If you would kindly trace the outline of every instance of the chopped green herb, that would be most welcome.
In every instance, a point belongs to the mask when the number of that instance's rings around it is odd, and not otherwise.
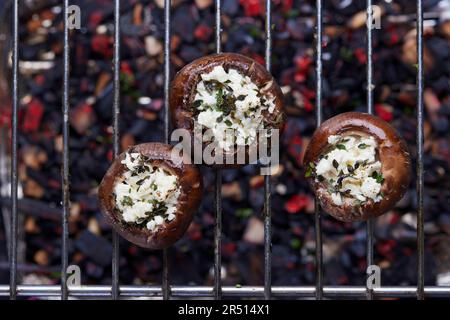
[[[307,178],[312,176],[313,170],[311,167],[308,167],[305,172],[305,177]]]
[[[221,89],[219,89],[216,95],[216,103],[219,108],[223,103],[224,99],[223,101],[223,90]]]
[[[339,164],[334,158],[332,162],[334,168],[337,169],[338,169],[339,165]]]
[[[136,182],[136,185],[140,186],[141,185],[142,185],[147,178],[148,178],[150,177],[146,177],[142,179],[141,179]]]
[[[344,176],[340,176],[337,181],[337,186],[340,188],[342,185],[343,180],[349,176],[350,175],[342,175]]]
[[[306,167],[305,176],[306,178],[311,177],[313,174],[313,172],[315,168],[315,166],[313,162],[309,162],[307,169]]]
[[[201,106],[202,102],[201,100],[197,100],[193,102],[193,108],[197,109]]]
[[[342,144],[338,144],[336,145],[337,149],[342,150],[346,150],[346,149],[345,145]]]
[[[235,102],[236,104],[236,100],[233,95],[226,95],[225,97],[224,95],[224,100],[222,106],[221,105],[221,110],[224,114],[225,116],[229,115],[232,111],[236,109]]]
[[[205,87],[208,92],[211,93],[215,90],[222,87],[223,86],[219,81],[215,80],[209,80],[204,82]]]
[[[232,122],[228,119],[226,121],[225,119],[225,124],[228,126],[232,126]]]
[[[133,206],[133,199],[132,201],[131,197],[127,196],[124,196],[122,201],[122,205],[125,206]]]
[[[367,145],[363,143],[362,143],[358,145],[358,148],[360,149],[364,149],[369,145]]]
[[[381,173],[374,171],[372,174],[372,178],[376,180],[376,182],[381,184],[384,180],[384,179]]]

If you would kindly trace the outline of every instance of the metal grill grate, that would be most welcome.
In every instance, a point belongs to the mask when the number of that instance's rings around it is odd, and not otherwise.
[[[219,300],[222,296],[233,297],[263,297],[267,299],[274,297],[288,297],[292,298],[309,297],[349,298],[398,297],[450,297],[450,287],[424,287],[424,224],[423,201],[424,190],[423,179],[423,23],[423,9],[422,0],[417,0],[417,55],[418,59],[417,78],[417,182],[418,216],[417,222],[418,272],[417,287],[385,287],[370,289],[364,286],[354,287],[323,286],[323,275],[321,211],[317,201],[315,210],[316,266],[316,286],[271,286],[271,206],[270,177],[265,175],[264,186],[265,200],[264,213],[264,287],[221,287],[221,235],[222,231],[221,170],[215,170],[215,208],[216,214],[214,250],[214,286],[170,286],[168,258],[168,249],[163,252],[163,272],[162,287],[152,286],[119,286],[119,238],[117,233],[113,233],[112,286],[85,286],[69,288],[65,285],[67,276],[65,271],[68,264],[68,215],[70,207],[69,196],[69,58],[69,33],[67,23],[69,0],[63,0],[64,27],[64,50],[63,59],[64,67],[62,108],[63,122],[63,154],[62,177],[63,187],[61,281],[61,286],[37,286],[17,284],[18,195],[18,167],[17,163],[18,137],[18,57],[19,48],[18,27],[18,0],[14,0],[12,9],[13,21],[12,32],[13,38],[12,45],[12,111],[11,220],[10,228],[11,240],[9,244],[10,285],[0,285],[0,297],[9,295],[12,300],[19,296],[60,296],[62,300],[70,297],[110,297],[114,299],[121,297],[148,297],[161,296],[165,299],[172,297],[213,297]],[[120,87],[119,76],[120,54],[120,0],[114,0],[114,29],[113,82],[114,89],[113,104],[113,153],[116,157],[119,153]],[[170,72],[170,0],[164,0],[164,100],[165,104],[164,127],[165,142],[169,142],[169,120],[168,111]],[[317,127],[322,123],[322,0],[316,0],[316,119]],[[367,113],[373,113],[372,27],[367,27]],[[265,59],[267,70],[271,70],[271,0],[266,0],[265,39]],[[221,0],[215,0],[215,35],[216,53],[221,52]],[[367,225],[367,265],[373,264],[373,242],[374,220],[368,220]],[[367,10],[368,20],[372,21],[372,0],[367,0]]]

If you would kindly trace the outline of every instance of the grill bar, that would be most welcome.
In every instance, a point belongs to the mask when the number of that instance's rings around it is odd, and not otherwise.
[[[216,53],[220,53],[221,51],[221,0],[215,0],[215,39]]]
[[[214,244],[214,295],[215,299],[221,299],[221,244],[222,222],[222,213],[221,194],[222,178],[222,174],[220,169],[215,169],[215,203],[216,213]]]
[[[422,301],[425,297],[424,286],[424,206],[423,200],[424,194],[424,179],[423,148],[424,138],[423,134],[424,126],[423,114],[424,110],[423,99],[424,80],[423,55],[423,0],[417,0],[417,138],[417,169],[417,197],[418,201],[417,224],[417,239],[418,257],[417,270],[418,274],[417,291],[417,298]]]
[[[271,211],[271,192],[270,175],[266,174],[264,177],[264,298],[267,300],[271,298],[271,279],[272,257],[271,246],[272,234]],[[266,68],[270,73],[271,69],[272,40],[271,9],[271,1],[267,0],[266,3],[265,35],[265,62]]]
[[[322,122],[322,0],[316,0],[316,126],[319,127]],[[322,247],[321,208],[316,198],[315,203],[315,236],[316,250],[315,254],[316,268],[316,280],[315,298],[319,300],[323,298],[323,266]]]
[[[372,42],[373,39],[372,32],[373,13],[372,0],[367,0],[367,65],[367,113],[373,114],[373,90],[374,86],[373,81],[373,61],[372,57],[373,53]],[[367,266],[373,265],[374,261],[373,249],[374,235],[374,229],[375,219],[370,219],[367,221],[366,228],[367,239],[366,246],[366,254]],[[373,297],[373,290],[367,287],[367,299],[372,301]]]
[[[10,274],[10,299],[16,299],[17,291],[17,253],[18,231],[18,166],[17,159],[18,141],[17,137],[18,133],[18,59],[19,49],[18,18],[18,0],[13,1],[12,14],[13,15],[12,22],[12,74],[12,121],[11,158],[11,214],[10,231],[9,252]]]
[[[63,130],[62,175],[62,203],[63,207],[62,214],[62,245],[61,268],[61,299],[66,300],[68,296],[68,292],[66,283],[67,279],[68,253],[68,217],[70,213],[69,167],[69,82],[70,70],[69,43],[68,14],[69,0],[64,0],[63,5],[63,20],[64,25],[63,40],[63,92],[62,96]]]
[[[119,126],[120,112],[120,0],[114,0],[114,33],[113,76],[113,157],[116,158],[120,152],[120,130]],[[113,229],[112,238],[113,247],[112,258],[112,299],[118,299],[119,293],[119,262],[120,258],[119,235]]]
[[[170,20],[171,0],[165,0],[164,3],[164,71],[164,137],[165,143],[169,144],[169,95],[170,73]],[[163,249],[163,271],[162,282],[163,296],[166,301],[170,298],[169,264],[168,259],[169,249]]]
[[[221,298],[221,260],[222,216],[222,200],[221,196],[222,180],[222,176],[221,169],[215,169],[215,189],[214,200],[215,212],[216,216],[215,218],[214,241],[214,298],[218,300]],[[221,0],[215,0],[215,39],[216,53],[221,53]]]
[[[326,286],[322,288],[323,290],[323,295],[328,298],[365,298],[367,294],[367,288],[364,286]],[[316,296],[316,290],[314,286],[272,286],[272,296],[278,297],[312,298]],[[41,285],[37,286],[29,285],[19,285],[17,289],[18,296],[36,296],[43,297],[60,296],[61,292],[60,286],[54,285]],[[172,286],[171,291],[172,297],[214,297],[214,287],[210,286]],[[417,293],[417,287],[411,286],[406,287],[397,286],[393,287],[382,287],[374,288],[374,297],[407,298],[416,297]],[[120,286],[120,297],[162,297],[162,292],[161,287],[157,286]],[[111,298],[111,286],[81,286],[79,287],[69,287],[69,295],[72,297],[96,297]],[[258,297],[260,298],[264,296],[264,286],[246,286],[238,288],[234,286],[222,286],[222,292],[224,297]],[[427,296],[436,298],[443,297],[448,297],[450,294],[450,287],[446,287],[429,286],[423,288]],[[9,293],[9,286],[3,284],[0,288],[0,296],[7,296]]]

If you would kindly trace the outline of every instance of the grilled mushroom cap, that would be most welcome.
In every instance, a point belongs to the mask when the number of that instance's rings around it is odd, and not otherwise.
[[[323,209],[337,219],[344,221],[360,221],[379,216],[392,208],[403,196],[407,189],[410,179],[411,161],[406,144],[393,127],[379,118],[365,113],[349,112],[334,117],[324,122],[315,132],[305,152],[304,161],[305,167],[312,163],[317,164],[320,156],[327,152],[331,146],[328,142],[328,137],[334,135],[340,136],[357,135],[364,137],[372,136],[377,143],[377,157],[381,164],[381,173],[384,180],[381,185],[382,199],[375,203],[371,198],[360,205],[353,205],[347,202],[342,205],[337,205],[332,201],[331,194],[328,190],[326,181],[318,181],[312,176],[308,177],[309,182]]]
[[[272,76],[263,66],[252,59],[242,55],[233,53],[223,53],[202,57],[192,62],[179,71],[172,82],[170,96],[170,110],[172,122],[177,128],[181,128],[190,130],[193,142],[194,117],[195,118],[193,107],[197,84],[202,80],[200,75],[209,73],[217,66],[222,66],[225,70],[234,69],[244,76],[248,76],[251,80],[260,90],[260,92],[272,95],[274,99],[275,108],[273,112],[263,111],[263,116],[266,129],[281,129],[284,122],[282,108],[282,92]],[[225,159],[228,153],[224,151],[222,164],[213,164],[213,166],[225,168],[230,167],[238,167],[243,165],[234,161],[235,164],[225,164]],[[246,156],[246,165],[248,162],[248,154],[249,148],[245,146]],[[198,142],[203,144],[204,149],[208,143]],[[233,151],[235,160],[237,151]]]
[[[105,175],[99,187],[99,193],[100,207],[103,213],[111,225],[122,237],[135,244],[142,247],[152,249],[160,249],[167,248],[183,236],[193,218],[193,216],[200,203],[202,194],[202,178],[198,170],[195,165],[189,164],[188,159],[184,159],[179,156],[172,158],[171,156],[172,146],[160,143],[144,143],[130,148],[126,151],[132,153],[136,152],[148,157],[152,165],[158,167],[162,168],[169,173],[177,176],[180,189],[180,194],[178,198],[175,215],[177,217],[171,221],[165,221],[163,225],[152,231],[143,226],[128,223],[124,221],[121,212],[116,209],[116,202],[114,192],[114,187],[128,168],[120,162],[125,159],[126,152],[119,155],[114,161]]]

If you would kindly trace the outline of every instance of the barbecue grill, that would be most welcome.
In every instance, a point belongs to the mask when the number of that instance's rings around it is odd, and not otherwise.
[[[20,45],[18,36],[19,20],[19,0],[14,0],[12,7],[12,80],[11,84],[12,110],[12,118],[11,165],[10,169],[11,185],[10,195],[11,207],[9,254],[10,284],[0,284],[0,296],[8,296],[12,299],[29,296],[70,298],[69,297],[90,298],[159,297],[166,299],[174,297],[208,297],[218,299],[225,297],[255,297],[269,299],[277,297],[294,298],[336,298],[415,297],[420,300],[429,297],[450,297],[450,287],[424,286],[424,167],[423,160],[424,128],[423,93],[424,87],[423,42],[424,16],[422,0],[416,0],[417,50],[417,165],[416,169],[418,209],[417,214],[417,286],[399,286],[370,288],[365,286],[323,286],[322,230],[322,212],[316,201],[315,210],[315,239],[316,243],[315,264],[316,268],[315,286],[272,286],[271,275],[272,264],[271,243],[271,192],[270,177],[265,175],[264,184],[264,285],[256,287],[250,286],[234,287],[221,285],[221,255],[222,209],[221,196],[222,174],[220,169],[215,169],[215,201],[214,282],[212,286],[172,286],[170,280],[170,266],[168,262],[168,248],[163,253],[163,271],[162,286],[123,285],[119,283],[119,241],[117,233],[113,233],[112,285],[91,285],[72,287],[66,287],[68,260],[68,218],[70,206],[69,158],[70,154],[69,143],[69,61],[69,31],[67,27],[69,0],[63,0],[64,32],[62,119],[63,117],[62,212],[62,226],[61,285],[21,285],[17,284],[19,222],[18,207],[18,134],[19,74],[18,70]],[[119,22],[120,12],[120,0],[114,0],[114,52],[112,61],[113,75],[113,133],[114,157],[119,154],[120,88],[119,74],[121,26]],[[315,63],[316,79],[316,104],[315,113],[317,127],[323,122],[322,107],[322,29],[323,23],[322,0],[316,0],[316,18],[315,41],[316,59]],[[171,0],[164,0],[164,100],[165,104],[164,131],[164,142],[169,143],[169,121],[168,112],[170,68]],[[373,94],[372,27],[368,23],[367,30],[367,113],[373,114],[374,109]],[[270,71],[271,67],[272,38],[271,19],[271,0],[265,0],[265,67]],[[368,265],[373,265],[374,231],[375,220],[367,220],[367,239],[366,252]],[[221,0],[215,0],[215,45],[217,53],[221,52]],[[373,20],[372,0],[367,0],[367,12],[368,22]],[[2,140],[1,146],[7,141],[5,136],[0,136]]]

